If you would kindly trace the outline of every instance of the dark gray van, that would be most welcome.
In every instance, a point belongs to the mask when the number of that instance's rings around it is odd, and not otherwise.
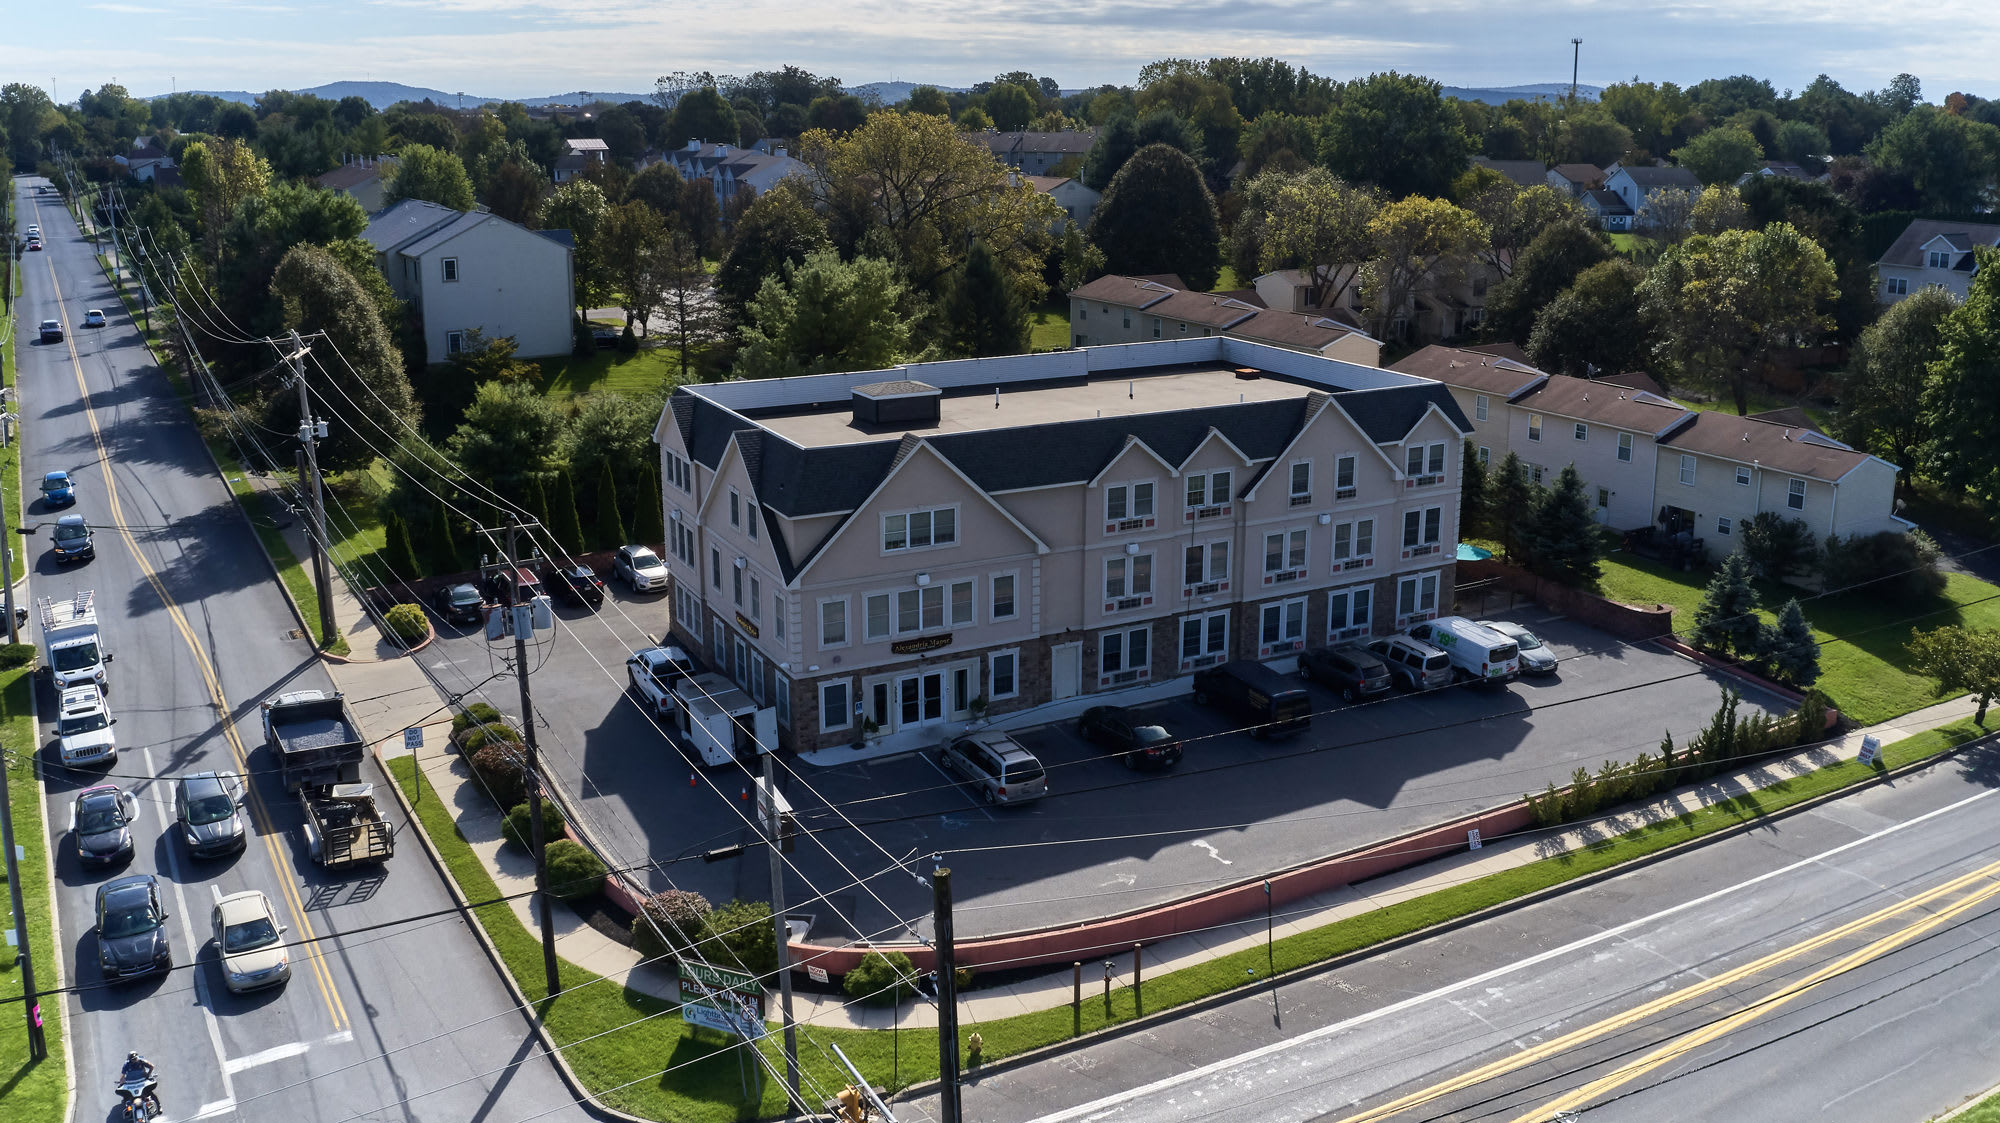
[[[1308,692],[1296,682],[1254,661],[1238,660],[1197,671],[1193,681],[1193,698],[1197,704],[1215,706],[1235,712],[1251,724],[1253,735],[1259,738],[1304,731],[1310,726],[1312,706]]]

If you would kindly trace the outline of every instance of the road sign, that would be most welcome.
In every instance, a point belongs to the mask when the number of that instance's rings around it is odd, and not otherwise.
[[[420,749],[423,745],[423,731],[421,727],[413,727],[404,729],[404,743],[407,750],[414,751]]]
[[[1483,845],[1480,829],[1476,828],[1468,829],[1467,835],[1468,841],[1468,849],[1475,851],[1481,849]]]
[[[807,972],[810,979],[816,983],[825,984],[829,982],[828,972],[823,967],[816,965],[807,965]]]
[[[1870,735],[1863,738],[1858,760],[1863,765],[1874,765],[1878,760],[1880,756],[1881,743],[1877,737]]]

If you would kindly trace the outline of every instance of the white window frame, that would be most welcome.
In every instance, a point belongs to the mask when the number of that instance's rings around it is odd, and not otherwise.
[[[1723,536],[1728,536],[1732,534],[1732,519],[1727,516],[1718,516],[1716,522],[1716,534]]]
[[[736,488],[732,487],[729,490],[729,517],[731,526],[740,529],[741,525],[741,507],[742,503],[740,494]]]
[[[1490,398],[1486,395],[1475,395],[1474,408],[1474,417],[1476,421],[1485,422],[1489,420],[1490,410]]]
[[[1442,551],[1442,505],[1434,505],[1429,507],[1409,509],[1403,512],[1402,543],[1402,557],[1406,559],[1425,556]]]
[[[1588,438],[1588,427],[1586,423],[1580,421],[1574,423],[1573,435],[1575,440],[1581,442],[1587,442]]]
[[[1332,527],[1331,548],[1331,572],[1335,574],[1373,567],[1374,561],[1375,517],[1370,516],[1335,522]]]
[[[748,579],[749,588],[748,597],[750,614],[752,622],[760,622],[762,601],[760,580],[757,574],[751,573]]]
[[[1150,679],[1150,670],[1153,652],[1150,640],[1151,624],[1142,624],[1103,631],[1098,636],[1099,686],[1117,685],[1123,682],[1146,681]],[[1146,658],[1135,665],[1131,657],[1134,646],[1144,646]],[[1109,666],[1110,656],[1115,649],[1118,655],[1118,667]]]
[[[1177,655],[1179,670],[1184,673],[1226,661],[1228,657],[1229,625],[1230,611],[1225,609],[1199,613],[1181,617],[1177,625]],[[1187,650],[1191,628],[1196,651],[1191,656]]]
[[[1302,596],[1265,602],[1259,606],[1258,636],[1258,655],[1260,659],[1286,655],[1303,649],[1306,641],[1308,598]],[[1278,635],[1274,637],[1272,633],[1274,621]]]
[[[456,283],[460,280],[459,259],[455,257],[445,257],[440,259],[441,271],[441,278],[443,283]]]
[[[1527,420],[1528,429],[1526,438],[1531,442],[1542,442],[1543,418],[1537,414],[1529,414]]]
[[[1425,446],[1427,458],[1425,476],[1436,477],[1441,481],[1447,470],[1446,442],[1438,441]]]
[[[1154,586],[1157,573],[1155,552],[1142,552],[1130,555],[1122,553],[1108,555],[1104,558],[1102,572],[1103,609],[1106,614],[1134,610],[1152,605],[1154,600]]]
[[[852,680],[848,678],[824,679],[817,684],[818,716],[821,732],[835,732],[851,728],[854,722]],[[839,720],[837,724],[829,721],[828,694],[836,689],[840,693]]]
[[[1345,453],[1336,457],[1334,483],[1335,491],[1334,498],[1337,500],[1354,498],[1357,491],[1358,456],[1354,453]]]
[[[1752,482],[1752,472],[1750,467],[1738,465],[1735,470],[1735,484],[1742,486],[1749,486]]]
[[[1156,526],[1158,493],[1157,480],[1130,480],[1105,486],[1103,501],[1105,533],[1150,528]],[[1122,514],[1114,514],[1114,506],[1124,509]]]
[[[740,610],[744,605],[744,585],[745,569],[741,566],[733,566],[731,570],[732,574],[733,605]]]
[[[1685,486],[1695,486],[1697,477],[1697,460],[1695,456],[1683,453],[1680,457],[1679,470],[1679,482]]]
[[[1947,251],[1927,251],[1927,268],[1938,269],[1950,267],[1950,256]]]
[[[1017,571],[1008,571],[989,575],[989,623],[1017,619],[1019,615],[1020,582]],[[1000,610],[1001,600],[999,593],[1000,585],[1003,581],[1007,583],[1008,591],[1006,602],[1007,608],[1004,613]]]
[[[1207,541],[1189,544],[1183,547],[1182,578],[1183,595],[1188,596],[1227,592],[1230,588],[1231,541],[1227,539],[1215,539]],[[1198,558],[1197,564],[1200,580],[1188,582],[1188,563]],[[1215,587],[1200,594],[1196,591],[1211,585]]]
[[[818,602],[819,626],[819,648],[828,649],[850,646],[852,639],[848,616],[849,598],[845,596],[821,598]],[[829,609],[838,609],[837,638],[830,638]]]
[[[792,729],[792,701],[791,697],[792,681],[784,674],[780,672],[773,675],[773,704],[776,711],[776,718],[779,726],[786,729]]]
[[[447,356],[455,356],[465,353],[464,342],[465,332],[461,330],[450,330],[445,333],[446,351]]]
[[[1633,436],[1629,433],[1619,433],[1617,443],[1617,459],[1621,462],[1631,462],[1633,458]]]
[[[1020,657],[1018,648],[1008,648],[990,652],[988,656],[988,685],[987,694],[989,702],[1017,697],[1020,692]],[[1011,679],[1011,689],[1004,691],[1000,689],[998,666],[1003,661],[1007,662]]]
[[[882,554],[901,553],[954,547],[959,543],[956,534],[959,507],[956,503],[935,507],[910,509],[882,513],[880,520],[880,544]],[[923,544],[916,544],[915,526],[918,516],[922,516],[925,529]],[[941,521],[949,523],[951,536],[947,539],[941,539],[938,534],[940,515],[947,516]],[[896,526],[901,537],[901,545],[892,545],[891,526]]]
[[[889,640],[894,634],[896,604],[893,592],[869,592],[863,596],[863,614],[864,638],[866,642],[880,642]],[[882,630],[878,633],[872,630],[876,619],[872,609],[878,600],[883,608],[882,619]]]
[[[1206,472],[1188,473],[1183,490],[1184,521],[1193,522],[1200,518],[1208,518],[1230,514],[1233,502],[1234,473],[1232,469],[1216,469]],[[1199,488],[1200,502],[1194,499]]]
[[[1490,466],[1491,462],[1491,453],[1490,446],[1482,446],[1477,447],[1476,453],[1479,463],[1483,466]]]
[[[1790,478],[1788,482],[1787,504],[1788,510],[1803,511],[1805,507],[1807,495],[1807,483],[1804,479],[1796,478]]]
[[[676,597],[676,617],[683,629],[691,636],[698,648],[703,640],[703,615],[701,602],[694,592],[680,587],[677,582],[675,589]]]
[[[1312,500],[1312,461],[1308,459],[1292,461],[1289,467],[1289,505],[1294,507],[1310,505]]]
[[[1310,532],[1308,528],[1279,528],[1265,533],[1263,547],[1263,584],[1267,586],[1303,578],[1308,570],[1310,547]],[[1277,565],[1273,566],[1272,539],[1278,539]]]
[[[1596,488],[1597,496],[1597,501],[1596,506],[1600,509],[1608,509],[1609,503],[1610,493],[1609,489],[1602,487]]]
[[[1885,295],[1902,296],[1908,295],[1908,279],[1899,277],[1886,278],[1884,283]]]
[[[1371,583],[1332,589],[1328,590],[1327,638],[1329,643],[1347,639],[1365,637],[1371,633],[1374,587]]]
[[[664,459],[667,467],[667,479],[683,492],[692,493],[691,467],[688,461],[671,449],[663,450]]]
[[[772,600],[773,608],[773,616],[774,638],[781,642],[786,639],[786,603],[782,593],[774,593]]]
[[[1400,576],[1397,583],[1395,610],[1395,626],[1399,628],[1436,618],[1441,576],[1437,570]],[[1404,595],[1406,590],[1412,590],[1409,596]],[[1426,592],[1428,596],[1428,607],[1426,607]],[[1410,607],[1405,611],[1406,600]]]
[[[753,541],[758,540],[758,521],[759,509],[757,504],[751,501],[746,501],[745,508],[745,531],[748,538]]]
[[[719,548],[711,546],[711,571],[712,585],[718,592],[721,588],[721,574],[722,566]]]
[[[951,581],[948,587],[946,601],[946,626],[955,628],[973,626],[976,616],[977,580],[973,578],[964,578]]]

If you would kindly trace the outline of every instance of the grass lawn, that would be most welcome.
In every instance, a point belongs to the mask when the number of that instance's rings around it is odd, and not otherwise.
[[[1250,287],[1250,282],[1238,278],[1232,265],[1226,262],[1221,266],[1217,281],[1212,290],[1218,292],[1227,292]]]
[[[644,347],[630,354],[608,349],[598,351],[588,358],[566,356],[536,360],[544,371],[541,388],[545,396],[556,401],[597,390],[606,390],[635,395],[667,392],[680,378],[680,353],[677,347],[664,345],[659,347]],[[690,375],[698,369],[698,363],[690,362]]]
[[[1752,414],[1794,406],[1803,410],[1816,427],[1824,432],[1832,425],[1832,413],[1825,406],[1806,400],[1789,398],[1762,387],[1753,387],[1747,396],[1747,404]],[[1671,398],[1674,402],[1690,410],[1715,412],[1736,415],[1736,407],[1732,396],[1725,395],[1712,401],[1703,402],[1679,397]]]
[[[696,1123],[781,1114],[783,1102],[771,1082],[753,1111],[741,1105],[734,1062],[714,1055],[725,1046],[721,1037],[684,1027],[667,1004],[602,983],[562,995],[552,1006],[545,1004],[538,942],[505,904],[475,910],[517,980],[545,1012],[552,1033],[583,1080],[614,1107],[646,1117]],[[1711,807],[1656,822],[1576,852],[1519,867],[1276,941],[1270,955],[1281,971],[1324,961],[1745,822],[1869,778],[1876,768],[1845,761]],[[1085,999],[1080,1013],[1061,1007],[989,1022],[964,1021],[963,1032],[981,1032],[989,1060],[1013,1056],[1113,1024],[1264,981],[1267,951],[1254,948],[1147,980],[1142,995],[1128,986]],[[873,1083],[895,1089],[937,1077],[935,1031],[888,1032],[800,1026],[800,1062],[813,1081],[838,1087],[821,1047],[837,1043]],[[418,818],[469,900],[486,900],[498,895],[495,886],[409,757],[389,761],[391,774],[417,807]],[[1967,720],[1886,746],[1880,768],[1892,768],[1937,754],[1987,732]],[[773,1034],[758,1045],[780,1070],[779,1034]],[[584,983],[589,976],[565,962],[564,988]]]
[[[1914,631],[1950,624],[1987,628],[2000,627],[2000,588],[1964,575],[1948,574],[1944,595],[1932,605],[1908,607],[1886,603],[1863,592],[1816,598],[1802,590],[1767,582],[1758,584],[1762,616],[1769,621],[1788,598],[1798,596],[1821,646],[1819,687],[1850,720],[1863,726],[1885,721],[1936,702],[1930,678],[1906,672],[1904,648]],[[1619,554],[1606,560],[1599,590],[1610,599],[1631,603],[1660,603],[1675,607],[1675,631],[1687,636],[1710,574],[1675,572],[1655,562]]]
[[[2000,1094],[1996,1094],[1981,1101],[1956,1117],[1953,1123],[2000,1123]]]
[[[1071,338],[1068,303],[1066,298],[1058,298],[1046,302],[1030,312],[1030,351],[1037,352],[1059,350],[1071,347]]]
[[[0,747],[6,750],[10,804],[15,841],[26,853],[18,864],[39,991],[56,987],[53,921],[48,883],[49,856],[38,794],[41,785],[35,769],[37,741],[30,710],[34,679],[32,668],[0,672]],[[60,1123],[65,1117],[67,1094],[61,1038],[63,1004],[57,997],[42,1002],[48,1058],[31,1063],[19,1001],[23,986],[14,949],[0,945],[0,1104],[9,1123]],[[12,911],[0,897],[6,928],[12,932]]]

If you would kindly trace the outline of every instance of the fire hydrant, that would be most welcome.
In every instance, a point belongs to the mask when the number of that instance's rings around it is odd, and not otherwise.
[[[980,1062],[983,1045],[983,1039],[980,1033],[975,1031],[969,1035],[967,1045],[969,1062],[976,1065]]]

